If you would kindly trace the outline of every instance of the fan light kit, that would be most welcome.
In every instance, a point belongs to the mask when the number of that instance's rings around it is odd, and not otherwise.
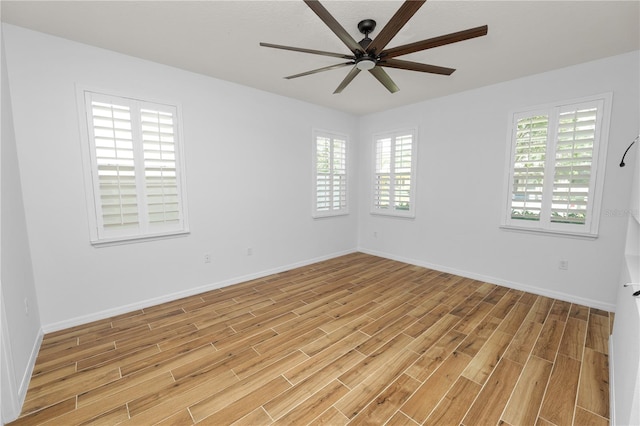
[[[360,70],[370,70],[374,68],[376,64],[374,59],[365,58],[360,60],[355,63],[355,66]]]
[[[394,68],[443,75],[451,75],[455,69],[397,59],[395,57],[486,35],[488,31],[487,25],[477,27],[388,49],[384,50],[386,46],[427,0],[406,0],[390,20],[373,40],[369,38],[369,33],[373,32],[377,23],[371,19],[362,20],[358,24],[358,30],[365,36],[360,42],[356,42],[350,35],[324,7],[318,0],[303,0],[307,5],[351,51],[350,55],[260,42],[260,46],[340,58],[349,61],[285,77],[291,79],[339,68],[352,66],[351,70],[333,93],[339,93],[362,71],[368,71],[383,85],[392,93],[396,93],[399,89],[382,67]]]

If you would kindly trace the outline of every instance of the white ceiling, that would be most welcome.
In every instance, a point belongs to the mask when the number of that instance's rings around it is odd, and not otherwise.
[[[260,47],[258,42],[265,42],[349,54],[349,50],[301,0],[217,1],[3,1],[1,5],[2,21],[263,90],[360,115],[588,61],[640,49],[640,1],[476,1],[429,0],[387,46],[392,47],[486,24],[490,28],[486,36],[420,52],[398,58],[458,69],[450,77],[386,68],[388,73],[401,89],[392,95],[369,73],[362,73],[340,94],[331,94],[349,71],[347,67],[290,80],[282,77],[345,61],[336,58]],[[356,25],[361,19],[372,18],[378,23],[373,39],[403,2],[394,0],[361,1],[323,0],[323,4],[356,41],[362,39]]]

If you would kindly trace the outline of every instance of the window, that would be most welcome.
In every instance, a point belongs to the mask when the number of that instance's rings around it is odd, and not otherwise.
[[[86,164],[91,164],[87,171],[87,188],[89,204],[92,243],[97,244],[186,233],[188,229],[185,210],[184,172],[181,163],[181,153],[178,111],[176,106],[158,104],[134,99],[114,96],[82,90],[84,110],[86,114],[86,140],[84,148]]]
[[[313,155],[314,165],[314,185],[315,191],[313,217],[322,217],[348,214],[347,193],[347,136],[339,135],[315,130]]]
[[[611,95],[604,95],[599,97],[553,105],[513,114],[509,145],[508,191],[503,226],[524,229],[596,237],[597,233],[604,167]]]
[[[372,213],[397,216],[410,217],[415,217],[415,174],[416,146],[414,129],[374,136],[374,154],[375,154]]]

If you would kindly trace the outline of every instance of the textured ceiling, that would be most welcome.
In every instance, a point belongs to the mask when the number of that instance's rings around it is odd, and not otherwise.
[[[260,47],[259,41],[348,54],[349,50],[302,1],[12,1],[2,0],[2,21],[92,45],[355,114],[365,114],[529,75],[640,49],[640,1],[481,1],[429,0],[387,46],[392,47],[486,24],[490,30],[486,36],[397,58],[458,69],[450,77],[387,68],[388,73],[401,90],[392,95],[369,73],[362,73],[340,94],[331,94],[349,71],[347,67],[285,81],[284,76],[343,62],[342,59]],[[321,2],[356,40],[362,39],[356,25],[361,19],[372,18],[378,23],[373,39],[403,2],[399,1],[325,1]]]

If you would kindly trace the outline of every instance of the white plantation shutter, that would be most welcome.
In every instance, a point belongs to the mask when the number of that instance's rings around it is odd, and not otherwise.
[[[313,212],[313,217],[339,215],[348,213],[347,196],[347,138],[344,136],[314,131],[314,150],[315,202]]]
[[[331,139],[327,137],[316,137],[316,211],[326,212],[330,210],[331,204],[331,177],[330,173],[331,169]]]
[[[390,137],[376,140],[375,151],[376,158],[375,163],[374,200],[374,209],[389,209],[391,205],[391,145],[392,141]]]
[[[555,158],[551,212],[551,222],[585,224],[588,214],[590,190],[592,186],[592,170],[598,108],[594,106],[585,106],[581,108],[567,108],[559,113]]]
[[[373,191],[373,213],[407,216],[414,216],[414,194],[415,142],[415,131],[403,131],[392,134],[381,135],[374,137],[374,147],[375,157]]]
[[[393,181],[394,185],[393,198],[393,205],[396,210],[409,210],[411,205],[412,163],[412,157],[413,135],[403,135],[395,138],[394,170],[395,174]]]
[[[332,142],[332,176],[333,180],[332,185],[332,210],[337,211],[346,212],[347,206],[347,162],[346,139],[336,139],[334,138]]]
[[[535,220],[539,221],[542,208],[542,199],[549,119],[547,115],[535,115],[518,118],[515,139],[515,155],[513,169],[513,177],[511,199],[511,219]]]
[[[552,106],[540,110],[514,114],[512,136],[510,147],[509,196],[507,218],[502,225],[570,234],[593,236],[597,235],[597,229],[603,172],[597,169],[604,166],[604,154],[606,150],[606,137],[602,137],[608,126],[610,95],[602,95],[602,97]]]
[[[177,177],[174,114],[170,112],[156,111],[152,109],[141,109],[141,121],[145,183],[149,223],[153,225],[158,224],[178,223],[180,219],[180,208]]]
[[[92,191],[94,200],[95,222],[92,231],[92,242],[96,243],[153,237],[187,232],[183,200],[183,182],[179,165],[179,144],[176,107],[85,91],[85,101],[91,170]]]
[[[94,146],[95,151],[97,183],[99,189],[98,206],[101,213],[99,218],[102,226],[106,229],[113,228],[138,228],[138,201],[136,187],[134,152],[130,107],[103,102],[93,101],[91,105],[91,110]]]

